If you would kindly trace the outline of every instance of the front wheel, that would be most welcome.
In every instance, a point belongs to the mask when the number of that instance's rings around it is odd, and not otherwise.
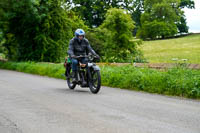
[[[97,94],[99,91],[101,87],[101,78],[100,71],[91,71],[91,78],[89,82],[89,86],[90,90],[93,94]]]

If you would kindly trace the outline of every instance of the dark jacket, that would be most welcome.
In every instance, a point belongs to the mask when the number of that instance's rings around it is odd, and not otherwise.
[[[82,39],[84,40],[80,41],[79,38],[75,37],[70,41],[68,52],[69,56],[77,55],[76,56],[82,55],[86,55],[90,52],[94,55],[96,55],[95,51],[92,49],[90,45],[88,40],[85,38]]]

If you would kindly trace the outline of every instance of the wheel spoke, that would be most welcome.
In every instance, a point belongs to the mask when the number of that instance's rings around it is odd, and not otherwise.
[[[96,72],[94,71],[93,70],[92,76],[92,80],[94,88],[97,88],[98,82],[98,76]]]

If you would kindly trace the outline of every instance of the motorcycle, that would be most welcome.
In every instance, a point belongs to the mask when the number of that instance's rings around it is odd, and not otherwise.
[[[99,91],[101,87],[101,78],[99,65],[98,67],[94,62],[95,59],[98,59],[94,57],[96,56],[90,55],[87,55],[83,56],[76,56],[72,58],[77,58],[75,59],[80,60],[82,58],[87,58],[88,60],[89,61],[85,64],[83,64],[79,61],[78,67],[77,76],[78,79],[76,83],[73,83],[72,80],[72,64],[69,57],[67,60],[66,67],[66,73],[65,73],[67,81],[68,87],[71,89],[73,89],[78,85],[83,88],[85,87],[89,87],[90,91],[94,94],[97,94]]]

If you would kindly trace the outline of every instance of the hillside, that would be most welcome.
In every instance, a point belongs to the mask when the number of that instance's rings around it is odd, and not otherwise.
[[[143,52],[146,59],[151,63],[174,63],[177,62],[172,60],[178,57],[179,61],[183,59],[188,59],[187,63],[200,64],[200,34],[194,34],[188,36],[179,38],[163,40],[149,41],[144,41],[144,43],[141,47],[141,49]]]

